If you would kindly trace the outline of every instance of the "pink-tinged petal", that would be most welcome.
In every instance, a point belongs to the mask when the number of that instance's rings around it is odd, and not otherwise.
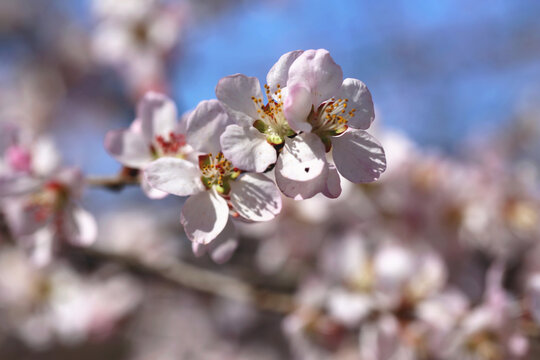
[[[141,168],[153,160],[153,158],[149,144],[141,135],[130,131],[131,130],[114,130],[107,133],[105,139],[105,148],[109,154],[123,165],[133,168]]]
[[[275,175],[277,184],[280,190],[287,196],[299,200],[306,199],[312,197],[325,189],[328,172],[324,146],[320,140],[316,135],[307,133],[299,135],[292,139],[287,139],[284,147],[276,163]]]
[[[8,176],[0,176],[0,197],[20,195],[28,193],[37,190],[39,186],[43,185],[43,181],[27,176],[15,174],[12,174]]]
[[[316,107],[325,101],[335,96],[342,84],[343,78],[343,73],[341,67],[335,63],[327,50],[323,49],[317,50],[307,50],[296,59],[289,68],[289,77],[287,87],[297,84],[303,84],[310,89],[312,104]]]
[[[262,94],[259,80],[255,77],[248,77],[242,74],[236,74],[222,78],[218,83],[215,90],[217,99],[221,101],[231,109],[238,112],[248,115],[251,119],[256,119],[259,117],[257,111],[258,108],[252,98],[262,99]]]
[[[326,182],[326,186],[322,193],[327,197],[332,199],[336,198],[340,196],[342,190],[341,186],[340,177],[338,172],[334,164],[328,164],[328,176]]]
[[[357,79],[347,78],[343,82],[337,98],[348,99],[348,111],[355,109],[354,116],[347,121],[350,128],[365,130],[369,128],[375,118],[375,113],[371,93],[363,82]]]
[[[228,126],[220,138],[222,151],[226,158],[236,167],[242,170],[253,172],[264,172],[270,165],[275,163],[277,156],[276,151],[273,146],[268,143],[265,136],[252,126],[244,127],[232,124]]]
[[[534,320],[540,325],[540,273],[534,273],[528,280],[527,285],[528,301],[529,309],[532,315]]]
[[[192,247],[193,252],[196,257],[200,257],[209,252],[213,261],[219,264],[222,264],[228,261],[232,256],[238,245],[237,233],[234,224],[230,216],[227,224],[223,231],[211,242],[207,245],[193,242]]]
[[[268,73],[266,78],[268,87],[269,86],[272,93],[278,89],[277,85],[280,85],[281,88],[285,87],[287,83],[289,69],[292,64],[304,51],[302,50],[295,50],[287,53],[281,56],[278,61],[274,64]]]
[[[153,92],[148,92],[138,104],[137,113],[138,118],[141,119],[141,127],[142,133],[148,143],[152,143],[156,136],[160,135],[166,137],[174,130],[178,119],[176,106],[172,100],[165,95]]]
[[[198,166],[186,160],[169,157],[163,157],[149,164],[144,170],[144,175],[151,187],[172,194],[180,196],[188,196],[203,191],[205,188],[200,178],[201,174]]]
[[[284,102],[283,112],[291,128],[297,132],[310,132],[312,127],[307,121],[308,116],[313,108],[310,89],[304,85],[300,83],[287,88],[287,95]]]
[[[147,197],[151,199],[162,199],[168,195],[166,192],[153,188],[148,181],[145,176],[142,176],[141,183],[141,188]]]
[[[219,142],[219,138],[223,133],[228,125],[233,124],[223,105],[217,100],[208,100],[200,102],[194,111],[190,115],[187,121],[186,127],[187,143],[193,147],[197,151],[204,153],[211,153],[215,155],[221,151],[221,146]]]
[[[373,182],[379,178],[386,168],[386,160],[384,150],[378,141],[366,132],[359,130],[357,131],[346,131],[342,136],[332,138],[333,150],[333,159],[338,170],[341,175],[353,183],[360,183]]]
[[[246,219],[253,221],[268,221],[273,219],[280,212],[282,204],[280,193],[274,182],[262,174],[245,174],[235,181],[230,182],[231,189],[230,196],[232,205],[239,215]]]
[[[213,189],[190,196],[183,206],[180,220],[187,236],[191,241],[207,245],[218,236],[226,226],[229,216],[229,209],[226,201]]]
[[[97,222],[92,214],[78,206],[73,205],[68,207],[64,212],[65,219],[64,220],[64,227],[65,235],[71,243],[83,246],[89,246],[96,240],[98,227],[97,226]]]

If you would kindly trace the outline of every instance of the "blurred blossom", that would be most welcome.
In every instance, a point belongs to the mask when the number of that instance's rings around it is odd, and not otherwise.
[[[94,0],[93,6],[97,21],[93,37],[92,47],[94,55],[98,62],[115,67],[121,74],[128,86],[135,95],[139,95],[149,90],[167,90],[169,87],[167,75],[167,59],[171,54],[181,37],[187,10],[186,6],[179,3],[169,3],[157,0],[128,0],[124,1],[104,0]]]
[[[135,282],[124,274],[105,278],[81,276],[65,265],[60,263],[48,268],[36,268],[25,255],[17,251],[4,249],[0,258],[0,291],[1,311],[8,321],[6,325],[13,329],[24,342],[37,349],[49,347],[58,342],[69,345],[91,340],[103,340],[111,336],[126,316],[135,309],[142,295]]]

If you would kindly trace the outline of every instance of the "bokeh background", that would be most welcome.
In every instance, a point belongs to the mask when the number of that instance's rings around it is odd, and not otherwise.
[[[147,90],[165,91],[177,104],[180,114],[191,110],[202,100],[214,98],[214,88],[220,78],[237,72],[257,77],[264,83],[267,71],[282,54],[295,49],[327,48],[346,76],[361,79],[370,88],[378,115],[373,130],[389,153],[390,186],[394,189],[411,174],[399,173],[402,164],[467,163],[436,172],[435,182],[450,178],[462,170],[495,168],[493,177],[520,177],[487,190],[498,195],[517,185],[524,189],[521,198],[533,202],[538,194],[540,67],[540,1],[518,1],[414,0],[380,1],[267,0],[263,1],[222,0],[128,1],[116,7],[99,0],[1,0],[0,5],[0,120],[15,122],[37,134],[52,135],[66,164],[79,166],[86,175],[115,175],[122,167],[104,151],[103,140],[108,130],[127,127],[135,117],[136,103]],[[122,308],[120,329],[97,337],[82,330],[78,339],[26,341],[18,325],[4,325],[0,353],[2,359],[167,359],[287,359],[341,358],[333,355],[291,350],[289,333],[282,334],[282,316],[156,280],[146,273],[83,257],[69,260],[83,263],[80,283],[95,281],[98,285],[104,275],[130,273],[129,302]],[[303,238],[299,249],[261,245],[273,228],[297,226],[276,221],[269,229],[250,230],[229,265],[215,265],[208,259],[195,259],[177,221],[182,200],[172,197],[159,201],[147,200],[138,187],[130,187],[117,192],[94,188],[86,190],[82,204],[96,216],[100,225],[99,244],[114,243],[120,253],[134,251],[136,258],[147,254],[152,262],[183,261],[294,295],[306,277],[327,241],[311,233],[280,235],[288,243]],[[481,302],[485,271],[502,250],[483,250],[480,257],[475,256],[466,269],[480,274],[474,285],[463,285],[462,276],[449,269],[449,279],[465,288],[473,306]],[[423,200],[444,207],[431,195],[446,191],[448,199],[469,186],[469,172],[442,190],[434,186],[427,200],[418,195],[407,198],[411,207],[420,207]],[[320,233],[332,232],[336,223],[327,209],[341,206],[320,201],[308,220],[321,226]],[[512,286],[518,299],[523,297],[525,275],[516,275]],[[369,192],[350,207],[368,207],[363,200],[386,202]],[[367,210],[348,220],[351,228],[374,214]],[[440,226],[429,234],[440,234],[439,245],[451,231]],[[143,10],[143,25],[125,20]],[[451,267],[453,258],[439,248],[446,265]],[[506,256],[519,264],[524,254]],[[67,317],[78,318],[81,310],[75,309]],[[529,216],[536,232],[537,214]],[[533,231],[528,242],[539,240]],[[510,359],[502,355],[485,359]],[[524,176],[527,186],[518,185]],[[12,312],[6,304],[0,310]],[[302,268],[295,278],[289,275]],[[294,218],[292,211],[282,216]]]

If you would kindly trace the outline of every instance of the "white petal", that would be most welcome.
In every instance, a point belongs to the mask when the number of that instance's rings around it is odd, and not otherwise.
[[[40,137],[33,146],[32,151],[32,168],[37,175],[41,176],[45,176],[50,175],[53,171],[59,167],[61,161],[61,157],[55,144],[53,140],[49,137]]]
[[[277,89],[277,85],[281,85],[281,88],[285,87],[287,83],[289,69],[291,65],[303,52],[303,50],[295,50],[287,53],[281,56],[278,61],[274,64],[268,73],[266,80],[271,92],[274,93]]]
[[[297,84],[286,88],[288,93],[284,102],[283,112],[291,128],[297,132],[310,132],[312,127],[307,121],[308,116],[313,108],[311,93],[309,88],[302,84]]]
[[[105,139],[105,148],[111,156],[124,165],[133,168],[141,168],[153,160],[149,144],[141,134],[135,133],[129,130],[116,130],[107,132]]]
[[[223,264],[229,260],[238,246],[238,241],[236,229],[233,222],[230,216],[227,224],[222,232],[208,245],[208,250],[213,261],[219,264]]]
[[[301,83],[306,85],[310,90],[312,98],[312,104],[316,107],[324,101],[329,99],[335,96],[340,88],[343,80],[343,75],[341,67],[335,63],[327,50],[323,49],[317,50],[307,50],[296,59],[292,64],[289,70],[289,77],[287,87],[292,85]]]
[[[238,246],[238,242],[236,230],[234,224],[231,219],[230,216],[225,228],[212,242],[207,245],[193,242],[192,247],[193,252],[196,257],[200,257],[209,252],[213,261],[219,264],[223,264],[229,260]]]
[[[204,186],[200,180],[201,174],[198,166],[186,160],[169,157],[163,157],[149,164],[144,170],[144,175],[151,186],[159,190],[172,194],[180,196],[186,196],[194,194],[204,190]]]
[[[156,136],[160,135],[165,137],[175,130],[175,127],[178,119],[176,106],[172,100],[165,95],[153,92],[148,92],[138,104],[137,114],[139,119],[141,119],[142,132],[149,143],[153,142]]]
[[[328,302],[328,308],[330,316],[336,319],[340,322],[351,328],[358,326],[370,313],[375,307],[374,300],[370,296],[360,293],[353,293],[340,288],[330,291]]]
[[[338,172],[334,164],[328,164],[328,176],[326,182],[326,186],[323,192],[324,195],[329,198],[336,198],[340,196],[342,190],[341,187],[340,177]]]
[[[219,142],[219,138],[224,131],[226,127],[233,123],[222,104],[217,100],[209,100],[200,102],[194,111],[190,115],[187,120],[186,128],[187,142],[190,145],[197,151],[208,154],[210,153],[215,155],[222,150]]]
[[[268,166],[276,162],[277,155],[274,147],[267,142],[265,136],[252,126],[244,127],[232,124],[228,126],[220,138],[223,153],[228,160],[236,167],[242,170],[253,172],[262,172],[266,170]]]
[[[307,133],[299,135],[292,139],[287,139],[284,147],[276,163],[275,176],[278,187],[286,196],[299,200],[310,198],[320,192],[324,191],[328,174],[328,169],[326,161],[324,146],[321,141],[316,135]]]
[[[183,207],[180,220],[184,228],[186,234],[191,241],[203,244],[208,244],[218,236],[224,229],[228,220],[229,214],[229,209],[226,201],[213,189],[212,190],[204,191],[189,197]]]
[[[262,99],[262,94],[259,80],[255,77],[248,77],[242,74],[235,74],[221,79],[216,86],[216,98],[221,101],[233,110],[243,113],[254,119],[258,119],[257,107],[252,98]]]
[[[285,144],[279,157],[276,166],[276,170],[284,177],[292,180],[301,181],[306,181],[315,178],[325,169],[326,165],[325,149],[321,140],[315,134],[305,133],[297,136],[292,139],[286,139]]]
[[[376,181],[386,169],[386,160],[384,150],[377,140],[364,131],[359,130],[357,131],[346,131],[342,136],[332,138],[333,150],[333,159],[338,170],[341,175],[353,183],[362,183]]]
[[[375,118],[374,108],[371,93],[363,82],[357,79],[347,78],[343,82],[338,96],[335,97],[349,100],[347,110],[355,109],[355,114],[352,118],[348,120],[348,124],[351,128],[364,130],[368,129]]]
[[[146,178],[146,176],[142,176],[141,181],[141,188],[147,197],[151,199],[161,199],[167,196],[169,194],[165,192],[154,188],[153,188]]]
[[[66,231],[66,235],[70,241],[74,244],[85,246],[91,245],[97,239],[97,231],[98,229],[96,220],[92,214],[78,206],[73,205],[67,208],[65,213],[66,217],[64,225],[64,231]]]
[[[274,182],[262,174],[245,174],[235,181],[230,182],[231,189],[230,196],[233,207],[243,218],[253,221],[268,221],[273,219],[280,212],[282,203],[279,191]]]

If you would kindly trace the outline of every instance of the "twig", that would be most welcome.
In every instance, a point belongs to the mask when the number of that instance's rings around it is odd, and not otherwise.
[[[86,178],[86,185],[94,187],[103,187],[112,190],[122,190],[125,186],[134,185],[139,185],[140,181],[138,177],[125,176],[121,175],[109,177],[106,176],[102,177],[94,176]]]
[[[232,277],[201,268],[193,265],[178,261],[173,263],[161,266],[156,264],[145,263],[133,257],[128,257],[94,248],[87,248],[77,247],[76,249],[84,254],[119,263],[138,271],[152,275],[180,286],[185,287],[209,294],[226,298],[244,303],[253,305],[260,309],[281,314],[286,314],[291,312],[294,308],[294,304],[293,297],[288,294],[275,292],[264,289],[257,288],[252,285]]]

